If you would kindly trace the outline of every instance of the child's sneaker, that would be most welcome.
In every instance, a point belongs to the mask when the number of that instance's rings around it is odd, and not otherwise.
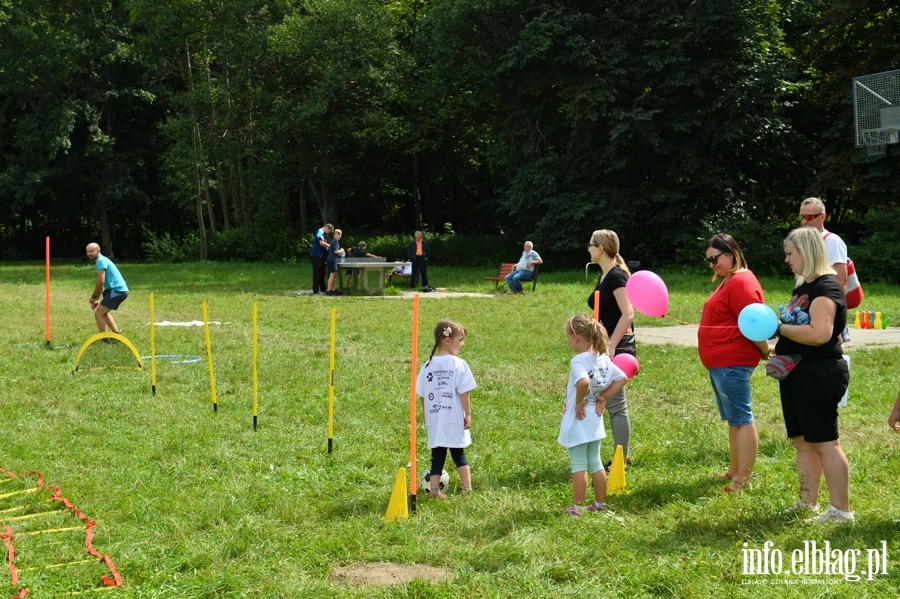
[[[840,510],[832,505],[824,513],[809,521],[820,523],[846,523],[853,522],[855,518],[852,512]]]
[[[588,506],[587,506],[586,510],[590,512],[602,512],[608,510],[608,505],[606,502],[598,503],[595,501]]]
[[[571,516],[578,517],[582,517],[582,511],[576,505],[572,505],[565,509],[563,512]]]

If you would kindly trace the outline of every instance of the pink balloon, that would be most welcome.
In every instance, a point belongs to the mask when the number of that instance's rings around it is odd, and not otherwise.
[[[630,354],[624,353],[618,353],[613,357],[612,362],[623,371],[628,379],[632,378],[639,372],[639,364],[637,359]]]
[[[637,272],[630,276],[626,284],[626,295],[635,309],[649,316],[660,317],[665,315],[668,307],[668,293],[664,282],[658,275],[650,271],[643,270]]]

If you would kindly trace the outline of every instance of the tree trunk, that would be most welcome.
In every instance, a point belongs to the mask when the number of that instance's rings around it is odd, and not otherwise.
[[[202,207],[202,189],[205,176],[205,158],[202,154],[203,150],[200,143],[199,128],[196,115],[192,113],[194,123],[192,129],[192,142],[195,159],[194,169],[195,179],[195,205],[198,222],[198,231],[200,242],[200,251],[199,260],[208,260],[208,246]],[[190,47],[186,40],[185,45],[185,62],[186,66],[185,77],[189,91],[193,94],[193,71]]]
[[[208,215],[210,222],[210,233],[216,234],[217,230],[213,199],[210,190],[205,150],[203,146],[200,132],[199,123],[195,122],[194,126],[195,142],[195,146],[198,152],[199,161],[200,179],[203,198],[205,198]]]
[[[201,166],[198,164],[195,169],[195,174],[196,188],[195,197],[196,213],[198,221],[198,228],[200,243],[200,254],[199,258],[204,261],[208,259],[208,250],[204,219],[203,218],[202,195],[201,189],[202,187],[200,172]]]
[[[321,172],[321,177],[319,195],[320,207],[324,221],[332,224],[339,229],[339,211],[335,200],[330,157],[330,147],[327,137],[327,129],[323,124],[319,131],[319,164]]]
[[[412,188],[415,210],[415,230],[421,230],[423,221],[420,184],[420,155],[418,151],[413,151],[413,184]]]
[[[98,207],[101,235],[101,243],[102,253],[110,258],[115,258],[114,252],[109,213],[108,206],[105,194],[101,192],[98,195]]]
[[[231,228],[230,223],[231,219],[230,216],[230,206],[234,199],[232,192],[231,176],[228,176],[228,180],[225,185],[219,186],[219,197],[222,204],[223,224],[223,229],[227,230]],[[220,168],[218,172],[223,173],[225,172],[225,168]],[[233,170],[230,167],[229,170]]]
[[[308,216],[306,192],[306,183],[302,176],[300,180],[299,191],[300,219],[300,230],[304,232],[308,231]]]

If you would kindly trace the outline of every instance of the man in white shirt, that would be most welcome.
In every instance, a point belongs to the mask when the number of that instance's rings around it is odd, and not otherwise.
[[[848,254],[845,242],[837,235],[826,230],[824,225],[827,215],[824,205],[821,199],[814,197],[803,200],[800,207],[801,226],[812,227],[818,231],[824,240],[831,264],[836,272],[836,277],[846,291]]]
[[[533,243],[525,240],[522,255],[518,262],[513,268],[512,272],[504,278],[511,292],[516,293],[522,293],[523,288],[521,282],[534,279],[534,267],[542,264],[542,260],[537,252],[533,250]]]
[[[824,224],[827,217],[824,204],[821,199],[813,196],[802,201],[800,208],[800,214],[801,226],[815,228],[822,237],[825,244],[829,261],[836,273],[836,277],[846,293],[848,272],[847,271],[848,253],[846,244],[839,236],[825,229]],[[842,333],[842,341],[845,343],[850,341],[849,328],[845,327]]]

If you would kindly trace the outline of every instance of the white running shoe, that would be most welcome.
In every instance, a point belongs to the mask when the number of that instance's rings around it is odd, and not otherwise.
[[[854,513],[841,510],[833,506],[829,506],[828,510],[812,520],[819,523],[847,523],[855,521]]]

